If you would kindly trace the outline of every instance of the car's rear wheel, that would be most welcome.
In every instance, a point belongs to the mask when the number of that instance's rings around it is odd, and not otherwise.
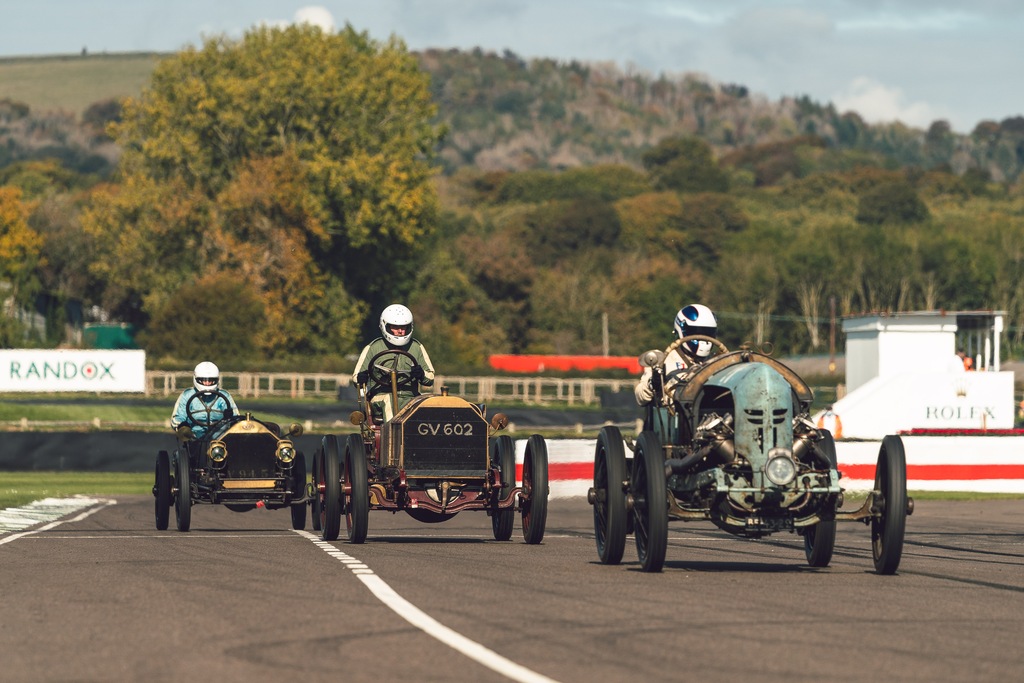
[[[177,453],[175,460],[175,514],[177,531],[185,532],[190,531],[191,509],[190,471],[188,454],[183,449]]]
[[[311,508],[312,526],[314,531],[321,531],[321,501],[320,488],[319,484],[323,481],[321,471],[321,451],[317,450],[314,454],[312,462],[312,473],[311,477],[313,494],[310,502]]]
[[[169,523],[169,512],[171,500],[170,459],[167,451],[159,451],[156,459],[155,472],[155,483],[153,492],[155,499],[155,525],[157,530],[167,530]]]
[[[664,457],[659,439],[653,431],[645,431],[640,434],[634,450],[633,469],[630,488],[633,496],[634,536],[641,567],[644,572],[661,572],[664,563],[667,545],[668,515],[666,478],[664,468]]]
[[[304,453],[298,452],[293,460],[291,473],[292,481],[291,487],[293,492],[293,496],[301,500],[304,495],[306,487],[306,467]],[[301,530],[305,528],[307,513],[307,505],[305,501],[291,503],[290,507],[292,527],[295,530]]]
[[[804,529],[803,533],[806,559],[809,565],[813,567],[826,567],[830,564],[833,554],[837,530],[837,521],[832,518],[817,523]],[[834,439],[831,433],[825,429],[822,441],[818,446],[825,456],[832,468],[837,467],[837,455]],[[826,511],[830,514],[834,514],[835,506],[834,500],[831,510]]]
[[[353,434],[348,437],[345,454],[344,477],[344,491],[346,491],[344,505],[349,543],[362,544],[367,537],[369,504],[368,495],[368,475],[364,443],[360,434]]]
[[[328,435],[323,438],[320,462],[320,480],[322,484],[322,489],[319,493],[321,499],[320,504],[321,536],[325,541],[335,541],[339,537],[341,518],[341,492],[340,455],[336,435]]]
[[[874,491],[881,496],[880,514],[872,519],[871,530],[873,558],[876,572],[883,575],[896,573],[900,562],[904,541],[907,507],[905,450],[900,436],[890,435],[883,438],[876,468]]]
[[[545,439],[538,435],[533,435],[528,438],[524,455],[523,476],[523,487],[524,495],[521,506],[521,517],[524,540],[528,544],[541,544],[545,531],[549,491],[548,468],[548,457]]]
[[[595,536],[599,558],[603,564],[619,564],[623,556],[626,537],[626,499],[623,484],[625,480],[625,450],[620,430],[612,425],[601,428],[598,436],[594,464],[594,486],[595,498],[593,507]]]
[[[515,443],[509,435],[500,435],[491,442],[490,453],[490,464],[499,468],[502,486],[498,495],[501,500],[507,499],[516,484],[516,466]],[[499,541],[508,541],[512,535],[515,517],[514,505],[504,508],[493,508],[491,518],[494,538]]]

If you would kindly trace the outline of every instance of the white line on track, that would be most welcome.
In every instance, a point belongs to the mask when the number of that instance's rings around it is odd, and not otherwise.
[[[311,541],[329,555],[348,567],[353,573],[377,598],[398,615],[423,632],[480,664],[510,679],[524,683],[555,683],[551,679],[512,661],[442,624],[406,600],[378,576],[365,564],[314,535],[303,530],[295,530],[296,533]]]
[[[81,521],[106,507],[116,504],[116,500],[97,499],[90,503],[96,505],[72,518],[59,520],[43,525],[37,529],[16,533],[4,538],[0,539],[0,545],[11,542],[18,539],[52,529],[64,523]]]

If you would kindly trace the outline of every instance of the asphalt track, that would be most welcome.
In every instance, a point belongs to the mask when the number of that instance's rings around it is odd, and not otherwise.
[[[596,561],[590,508],[582,498],[553,500],[543,544],[525,546],[518,529],[511,542],[492,541],[488,517],[468,511],[443,524],[421,524],[404,515],[372,511],[366,544],[323,543],[310,531],[292,532],[287,510],[235,513],[218,506],[198,506],[192,512],[192,532],[165,531],[154,530],[152,497],[138,496],[113,499],[52,524],[0,535],[0,679],[14,681],[381,681],[768,681],[1024,681],[1020,639],[1024,629],[1024,504],[1020,501],[919,501],[909,523],[901,571],[895,576],[874,575],[867,527],[857,523],[840,524],[833,565],[823,570],[806,567],[800,538],[786,533],[758,541],[738,540],[702,523],[672,523],[665,571],[643,575],[630,541],[623,564],[605,567]]]

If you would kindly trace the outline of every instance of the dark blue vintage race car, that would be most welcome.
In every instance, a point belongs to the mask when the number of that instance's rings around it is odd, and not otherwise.
[[[292,528],[303,529],[306,523],[308,497],[305,459],[292,440],[303,433],[302,425],[292,424],[284,435],[276,423],[261,421],[247,414],[229,417],[211,426],[202,438],[181,440],[172,454],[162,450],[157,454],[154,488],[156,529],[168,529],[170,507],[173,503],[178,531],[189,531],[191,524],[191,507],[198,504],[220,504],[240,513],[262,506],[268,509],[290,508]]]

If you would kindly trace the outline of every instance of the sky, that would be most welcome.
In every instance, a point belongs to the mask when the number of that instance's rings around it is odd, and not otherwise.
[[[855,111],[871,123],[899,121],[921,129],[943,119],[957,132],[969,133],[978,122],[1024,115],[1024,2],[1017,0],[329,0],[294,2],[280,0],[0,0],[0,57],[134,51],[172,52],[219,34],[237,38],[254,25],[310,22],[332,31],[347,24],[381,42],[396,35],[412,50],[432,48],[513,52],[521,57],[608,63],[653,76],[699,74],[714,82],[742,85],[771,99],[804,95],[821,104],[832,103],[842,112]]]

